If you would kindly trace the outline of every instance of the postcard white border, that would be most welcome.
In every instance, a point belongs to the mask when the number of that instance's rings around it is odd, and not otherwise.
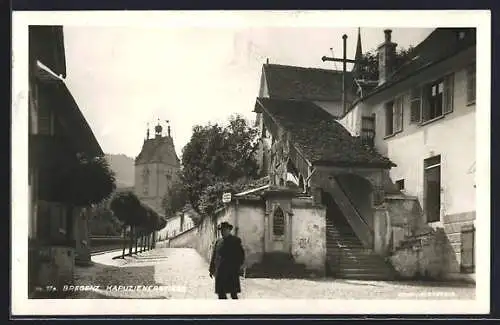
[[[445,11],[250,11],[243,12],[215,11],[170,12],[154,11],[38,12],[13,12],[13,36],[12,146],[12,315],[35,315],[152,314],[164,315],[195,314],[434,314],[476,314],[489,312],[490,302],[490,151],[491,17],[489,10],[449,10]],[[477,215],[476,220],[477,236],[476,299],[471,301],[437,300],[268,300],[245,300],[221,302],[217,300],[194,301],[186,300],[28,300],[27,295],[27,265],[28,201],[27,180],[28,116],[28,25],[128,26],[171,27],[185,26],[198,27],[216,26],[249,27],[253,26],[336,27],[443,27],[477,27],[477,164],[476,172],[477,182]]]

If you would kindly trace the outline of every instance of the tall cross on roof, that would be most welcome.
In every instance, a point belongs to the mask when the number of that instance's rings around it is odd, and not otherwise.
[[[346,104],[346,84],[345,86],[346,64],[349,63],[354,63],[356,68],[356,63],[360,63],[362,52],[361,45],[360,28],[358,28],[358,41],[355,59],[347,59],[346,49],[347,37],[346,33],[342,36],[343,40],[343,58],[338,58],[323,56],[322,59],[323,62],[328,61],[339,62],[343,62],[342,79],[342,100],[343,112],[346,112],[347,109]]]

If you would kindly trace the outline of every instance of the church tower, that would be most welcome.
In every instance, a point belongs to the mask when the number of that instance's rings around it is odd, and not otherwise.
[[[148,205],[158,213],[164,216],[164,210],[162,206],[163,198],[174,181],[180,168],[180,161],[176,153],[170,127],[168,124],[167,135],[163,136],[163,128],[158,119],[158,123],[154,129],[155,133],[154,138],[150,138],[148,125],[145,139],[140,153],[135,160],[135,178],[134,191],[137,196],[143,203]]]

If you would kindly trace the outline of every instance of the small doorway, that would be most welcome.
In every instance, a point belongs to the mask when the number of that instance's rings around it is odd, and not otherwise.
[[[429,223],[440,221],[441,197],[441,158],[439,155],[424,160],[424,186],[425,208],[425,213],[428,224]]]

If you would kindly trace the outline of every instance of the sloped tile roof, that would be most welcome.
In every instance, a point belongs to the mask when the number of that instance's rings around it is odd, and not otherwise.
[[[263,70],[266,80],[270,98],[281,99],[311,100],[322,101],[340,101],[342,98],[342,71],[282,65],[272,64],[263,64]],[[346,89],[350,90],[353,81],[352,72],[346,71]],[[348,98],[352,95],[348,93]]]
[[[269,176],[264,176],[264,177],[254,180],[247,182],[242,188],[240,192],[243,192],[261,187],[269,184],[270,180]]]
[[[439,61],[450,57],[458,53],[463,50],[476,45],[476,33],[475,28],[437,28],[424,40],[416,46],[408,60],[397,70],[389,78],[388,83],[394,83],[430,65]],[[463,32],[463,38],[458,37]]]
[[[34,26],[33,25],[28,27],[29,39],[29,54],[31,65],[37,60],[41,62],[55,73],[62,76],[64,79],[66,76],[66,60],[64,42],[63,26],[46,26],[42,25]]]
[[[140,154],[136,157],[135,164],[142,164],[156,162],[162,162],[174,166],[180,166],[180,162],[175,151],[172,137],[165,136],[167,137],[156,138],[145,140],[142,148]]]
[[[58,119],[64,123],[61,123],[64,135],[71,139],[73,147],[78,151],[83,152],[93,157],[103,156],[104,154],[91,128],[70,91],[63,80],[57,80],[52,82],[44,81],[38,82],[39,92],[40,96],[39,101],[39,106],[45,106],[54,110]]]
[[[303,101],[280,100],[263,98],[257,98],[257,105],[262,107],[267,114],[271,115],[274,120],[291,135],[291,140],[304,155],[309,162],[315,164],[328,164],[342,166],[348,165],[357,166],[389,167],[394,165],[388,158],[384,157],[369,147],[362,144],[360,140],[351,136],[349,132],[330,115],[318,106],[311,102]]]

